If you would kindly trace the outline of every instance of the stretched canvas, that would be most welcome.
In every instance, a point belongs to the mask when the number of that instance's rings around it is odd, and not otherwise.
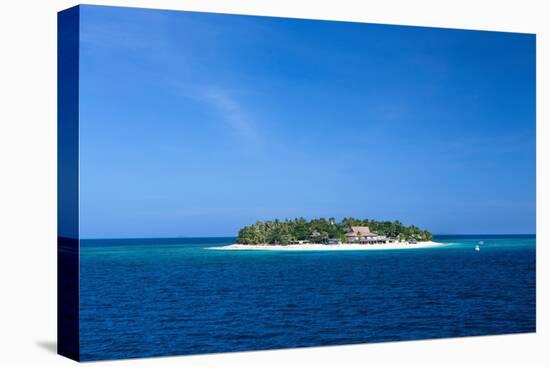
[[[535,35],[511,33],[81,5],[58,13],[58,189],[58,353],[79,361],[256,350],[535,332]]]

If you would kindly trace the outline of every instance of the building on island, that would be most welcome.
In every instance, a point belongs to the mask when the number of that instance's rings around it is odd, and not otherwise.
[[[381,236],[373,232],[371,232],[368,226],[351,226],[349,231],[345,235],[348,243],[358,243],[367,244],[384,243],[393,242],[393,240],[388,238],[385,236]]]
[[[303,244],[307,244],[312,243],[308,240],[292,240],[288,243],[292,245],[293,244],[297,244],[301,245]]]
[[[330,245],[336,245],[344,243],[365,244],[374,244],[391,243],[395,242],[395,239],[380,235],[371,231],[368,226],[351,226],[349,230],[345,234],[345,240],[341,238],[336,238],[330,237],[327,233],[314,230],[311,233],[308,240],[291,240],[289,244],[299,244],[318,243]]]

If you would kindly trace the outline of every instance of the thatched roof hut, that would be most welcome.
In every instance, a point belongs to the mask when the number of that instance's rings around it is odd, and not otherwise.
[[[346,233],[346,237],[349,239],[355,240],[359,240],[372,237],[376,237],[378,235],[375,233],[371,232],[368,226],[352,226],[348,232]]]

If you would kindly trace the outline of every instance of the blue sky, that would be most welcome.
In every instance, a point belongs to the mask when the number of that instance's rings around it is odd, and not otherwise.
[[[257,17],[86,6],[81,9],[80,114],[80,231],[83,238],[118,237],[211,236],[235,235],[238,228],[259,219],[333,216],[399,220],[440,233],[535,233],[535,35]]]

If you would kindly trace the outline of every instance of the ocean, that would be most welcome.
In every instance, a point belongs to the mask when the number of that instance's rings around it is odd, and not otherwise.
[[[82,240],[80,258],[80,333],[81,361],[93,360],[208,353],[423,339],[536,332],[536,241],[534,235],[494,236],[454,236],[435,236],[434,240],[448,245],[436,248],[399,250],[323,252],[279,251],[220,251],[207,248],[233,243],[235,238],[129,239],[105,240]],[[481,240],[480,252],[474,248]]]

